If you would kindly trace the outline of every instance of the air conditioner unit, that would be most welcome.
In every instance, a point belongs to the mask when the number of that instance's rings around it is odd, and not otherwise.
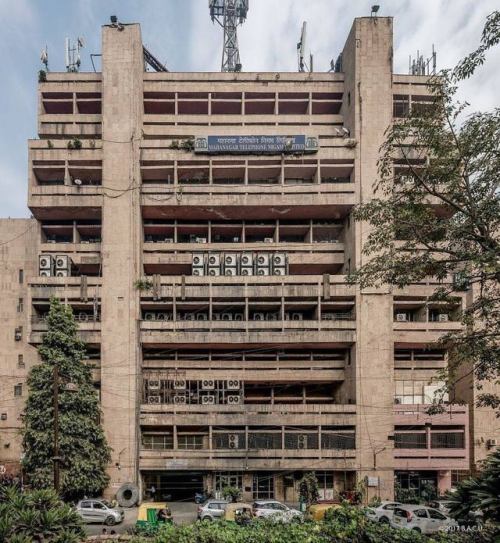
[[[274,242],[274,238],[270,237],[266,237],[265,239],[264,237],[264,243],[272,243]]]
[[[231,254],[226,253],[224,256],[224,263],[225,267],[232,267],[236,268],[237,266],[237,255],[233,253]]]
[[[186,404],[186,396],[184,395],[174,395],[173,398],[173,403],[178,404]]]
[[[438,317],[438,322],[448,322],[449,320],[449,315],[447,314],[439,314]]]
[[[202,380],[201,385],[202,390],[214,390],[215,388],[215,381],[211,379],[204,379],[206,380]]]
[[[221,320],[226,321],[232,321],[233,319],[233,314],[231,313],[222,313],[221,316]]]
[[[297,443],[298,449],[306,449],[307,447],[307,437],[309,437],[305,434],[299,434],[297,437]]]
[[[215,403],[215,396],[213,395],[205,395],[201,397],[202,401],[202,404],[205,405],[214,405]]]
[[[286,275],[286,268],[278,268],[274,267],[273,270],[273,275],[278,276],[282,276]]]
[[[220,259],[220,254],[209,254],[207,259],[209,267],[220,267],[221,260]]]
[[[89,315],[83,312],[81,312],[76,315],[75,316],[75,320],[79,321],[80,322],[87,322],[89,319]]]
[[[258,267],[269,267],[270,261],[270,255],[267,253],[259,253],[256,258],[256,263]]]
[[[220,313],[213,313],[212,316],[212,320],[219,321],[222,319],[222,314]]]
[[[396,316],[396,321],[399,322],[404,322],[408,321],[408,317],[407,313],[397,313]]]
[[[260,276],[265,276],[269,275],[269,268],[258,268],[257,271],[257,275]]]
[[[491,438],[486,441],[486,446],[487,444],[488,449],[490,449],[497,446],[497,439]]]
[[[56,255],[55,260],[55,266],[56,270],[66,270],[70,269],[71,265],[71,261],[68,255]]]
[[[189,313],[185,313],[184,316],[184,320],[186,320],[191,321],[196,320],[196,313],[191,312]]]
[[[164,321],[168,320],[172,320],[172,313],[160,312],[158,313],[156,313],[156,320],[164,320]]]
[[[244,319],[244,314],[242,313],[237,313],[233,314],[233,320],[238,321],[243,321]]]
[[[156,320],[156,314],[153,312],[145,312],[144,315],[144,320],[150,321],[155,320]]]
[[[269,321],[275,321],[279,320],[279,313],[266,313],[265,318]]]
[[[335,320],[335,314],[333,313],[323,313],[322,316],[322,320]]]
[[[203,237],[196,237],[195,241],[197,242],[195,243],[207,243],[207,238]]]
[[[275,253],[272,258],[273,266],[280,267],[285,267],[286,265],[286,254],[284,253]]]
[[[205,259],[205,255],[202,253],[193,253],[192,258],[192,263],[193,267],[203,267],[204,265]]]
[[[164,238],[164,242],[167,243],[173,243],[174,241],[174,239],[172,238]]]
[[[237,274],[237,268],[228,268],[226,267],[224,271],[224,275],[227,276],[236,276]]]
[[[240,263],[241,267],[253,267],[253,254],[249,253],[242,253],[240,257]]]
[[[145,242],[153,242],[154,240],[153,236],[151,235],[146,235],[145,238]]]
[[[244,268],[242,267],[240,271],[240,275],[245,276],[253,276],[253,268]]]
[[[186,388],[186,380],[183,379],[173,380],[173,389],[176,390],[185,390]]]
[[[205,276],[205,271],[203,267],[195,268],[193,266],[192,271],[192,275],[195,276]]]
[[[151,404],[160,404],[160,396],[155,395],[153,396],[148,396],[148,403]]]
[[[22,329],[23,328],[19,327],[15,329],[15,341],[21,341],[22,339]]]
[[[209,268],[208,273],[209,276],[220,276],[220,269],[218,268]]]
[[[196,320],[201,321],[207,321],[208,319],[208,315],[205,313],[197,313],[196,316]]]
[[[65,270],[59,269],[55,271],[55,277],[69,277],[70,275],[69,270]]]
[[[303,320],[303,314],[299,312],[292,312],[290,315],[290,320],[296,321],[300,321]]]
[[[40,270],[39,275],[41,277],[52,277],[52,271],[49,269],[42,269],[44,270]]]
[[[265,314],[261,312],[258,312],[253,314],[253,320],[256,321],[264,321],[265,319]]]
[[[238,390],[241,388],[241,384],[239,380],[235,379],[229,380],[228,379],[226,384],[228,390]]]
[[[158,380],[148,380],[148,390],[159,390],[160,388],[160,381]]]
[[[51,255],[41,254],[43,255],[39,255],[39,269],[42,270],[49,270],[52,268],[52,264],[53,260]]]
[[[228,437],[228,446],[230,449],[234,449],[238,448],[239,444],[239,435],[237,434],[229,434]]]
[[[240,403],[240,396],[238,395],[228,395],[226,398],[228,404],[235,405]]]

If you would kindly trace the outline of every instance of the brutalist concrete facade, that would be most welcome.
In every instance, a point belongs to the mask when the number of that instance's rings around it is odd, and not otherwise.
[[[361,250],[370,228],[351,219],[354,205],[371,199],[384,130],[412,102],[426,103],[428,94],[424,77],[393,74],[392,18],[356,18],[342,54],[342,70],[331,73],[146,73],[140,27],[136,24],[102,27],[102,73],[49,73],[39,87],[39,139],[29,141],[29,204],[33,220],[0,221],[2,300],[0,464],[17,471],[21,452],[18,431],[26,391],[25,376],[36,359],[51,295],[72,304],[87,347],[102,405],[104,426],[112,451],[110,496],[125,482],[140,484],[143,495],[166,499],[185,499],[204,489],[218,492],[228,484],[241,486],[245,498],[297,499],[297,482],[305,471],[316,471],[323,498],[364,485],[367,496],[393,497],[395,479],[403,486],[419,488],[431,481],[444,489],[488,452],[498,434],[480,423],[484,415],[472,407],[450,404],[445,415],[430,417],[424,411],[433,390],[429,382],[446,363],[446,353],[432,346],[445,331],[457,329],[456,315],[425,304],[435,285],[428,281],[404,289],[361,289],[345,284],[345,274],[366,260]],[[231,152],[210,148],[210,137],[256,136],[265,145],[284,137],[283,149],[256,153],[243,146]],[[456,311],[467,302],[467,294],[459,294]]]

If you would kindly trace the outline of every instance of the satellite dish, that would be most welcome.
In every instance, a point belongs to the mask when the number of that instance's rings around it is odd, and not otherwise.
[[[75,178],[73,181],[74,184],[79,186],[83,184],[82,180],[78,178]]]

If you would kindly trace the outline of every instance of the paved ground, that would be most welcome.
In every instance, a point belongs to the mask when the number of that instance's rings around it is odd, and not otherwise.
[[[87,524],[86,527],[88,535],[97,535],[102,533],[103,528],[105,528],[108,534],[113,530],[117,533],[126,533],[129,528],[133,528],[137,519],[137,508],[125,509],[125,519],[121,524],[110,527],[98,524]],[[197,505],[193,502],[170,502],[169,506],[172,512],[173,517],[175,524],[186,524],[195,521],[197,516]]]

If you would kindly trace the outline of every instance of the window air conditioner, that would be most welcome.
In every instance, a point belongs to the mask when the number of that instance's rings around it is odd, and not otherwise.
[[[262,276],[269,275],[269,271],[268,268],[259,268],[257,271],[257,275]]]
[[[184,320],[186,320],[191,321],[196,320],[196,314],[191,312],[189,313],[185,313],[184,316]]]
[[[173,398],[173,403],[178,404],[186,404],[186,396],[184,395],[174,395]]]
[[[201,321],[207,321],[208,319],[208,315],[205,313],[197,313],[196,316],[196,320]]]
[[[297,437],[298,450],[299,449],[306,449],[307,447],[307,438],[308,436],[304,434],[299,434]]]
[[[160,396],[155,395],[153,396],[149,396],[148,399],[148,403],[151,404],[160,404]]]
[[[69,270],[62,269],[58,269],[57,271],[56,269],[55,276],[58,277],[69,277]]]
[[[240,263],[242,267],[247,267],[245,266],[251,267],[253,264],[253,255],[251,254],[245,253],[241,255],[240,259]]]
[[[199,253],[194,253],[196,254],[193,254],[192,262],[193,266],[203,266],[204,264],[204,255]]]
[[[225,276],[236,276],[237,274],[237,268],[227,268],[226,266],[225,271]]]
[[[227,403],[233,405],[239,404],[240,402],[240,396],[238,395],[228,395],[227,398]]]
[[[164,321],[168,320],[172,320],[172,313],[160,312],[156,314],[156,320],[164,320]]]
[[[303,314],[298,312],[292,312],[291,315],[291,320],[298,321],[304,320],[303,319]]]
[[[239,444],[239,435],[237,434],[229,434],[228,437],[228,444],[230,449],[234,449],[238,448]]]
[[[55,260],[55,266],[57,270],[66,270],[70,268],[71,263],[70,259],[68,255],[56,255]]]
[[[208,265],[211,266],[216,267],[220,266],[220,255],[218,254],[209,254],[208,257]]]
[[[156,320],[156,316],[154,312],[145,312],[144,315],[144,320],[145,320],[149,321]]]
[[[52,256],[50,255],[40,255],[39,258],[39,268],[40,270],[45,269],[51,269],[52,267]]]
[[[40,277],[52,277],[52,273],[50,269],[44,269],[39,271],[41,272],[39,273]]]
[[[286,271],[285,268],[274,268],[273,271],[273,275],[278,276],[282,276],[286,275]]]
[[[195,276],[203,276],[205,275],[203,266],[199,268],[193,268],[192,271],[192,275]]]
[[[256,321],[263,321],[265,320],[265,316],[264,313],[260,312],[253,314],[253,320]]]
[[[266,237],[265,239],[264,237],[264,243],[272,243],[274,242],[274,238],[270,237]]]
[[[497,446],[497,439],[491,438],[492,439],[488,439],[486,442],[488,449],[490,449]]]
[[[286,255],[283,253],[275,253],[273,256],[273,265],[279,267],[284,267],[286,264]]]
[[[204,379],[206,380],[202,380],[201,385],[202,390],[214,390],[215,388],[215,381],[210,379]]]
[[[396,316],[396,321],[399,322],[404,322],[408,321],[408,317],[407,313],[397,313]]]
[[[227,383],[227,389],[230,390],[238,390],[241,388],[240,381],[235,379],[231,380],[228,380]]]
[[[158,380],[148,380],[148,390],[159,390],[160,388],[160,381]]]
[[[220,269],[216,268],[209,268],[208,275],[211,276],[220,276]]]
[[[224,257],[224,262],[225,266],[230,267],[236,267],[237,265],[237,255],[235,254],[225,254]]]
[[[229,313],[222,313],[221,318],[222,316],[221,320],[226,321],[232,321],[233,319],[233,314]]]
[[[241,268],[241,275],[244,276],[252,276],[253,274],[253,269],[251,268]]]
[[[214,405],[215,403],[215,396],[213,395],[206,395],[202,396],[202,404],[205,405]]]
[[[335,320],[335,314],[333,313],[323,313],[322,316],[322,320]]]
[[[243,313],[237,313],[233,314],[233,320],[238,321],[242,321],[244,320],[244,316]]]
[[[449,315],[447,314],[439,314],[438,317],[438,322],[448,322],[449,320]]]
[[[203,237],[196,237],[195,239],[196,243],[207,243],[207,238]]]
[[[185,390],[186,388],[186,380],[180,379],[173,381],[173,389],[176,390]]]
[[[269,254],[265,253],[261,253],[257,255],[256,261],[258,266],[269,266],[270,259]]]

